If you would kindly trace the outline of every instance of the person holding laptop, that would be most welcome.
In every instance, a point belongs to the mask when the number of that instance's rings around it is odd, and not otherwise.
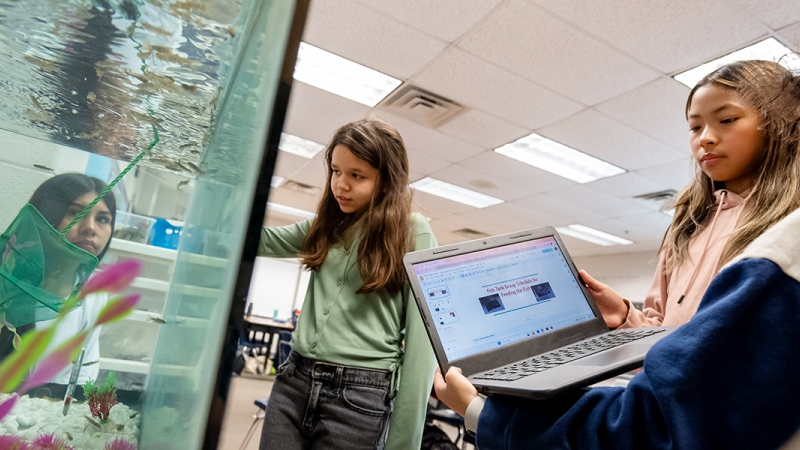
[[[534,402],[520,398],[490,396],[485,400],[455,366],[444,376],[438,371],[433,382],[439,398],[464,417],[468,429],[476,432],[477,444],[481,450],[535,448],[639,449],[656,448],[773,448],[800,443],[800,384],[795,381],[800,365],[800,264],[800,128],[800,77],[769,61],[742,61],[725,66],[704,77],[690,93],[686,110],[692,150],[702,172],[679,196],[674,220],[661,251],[661,260],[643,312],[637,312],[613,290],[582,272],[582,276],[610,328],[685,323],[651,348],[641,370],[625,388],[606,387],[575,391],[551,400]]]
[[[610,328],[682,325],[693,316],[710,281],[724,264],[732,259],[761,233],[800,206],[800,158],[797,151],[800,134],[797,124],[800,105],[800,81],[792,72],[774,62],[753,60],[733,63],[716,70],[702,79],[689,93],[686,110],[692,152],[699,169],[694,180],[678,194],[673,221],[664,239],[652,285],[645,299],[643,310],[639,311],[607,285],[596,280],[583,270],[581,275]]]

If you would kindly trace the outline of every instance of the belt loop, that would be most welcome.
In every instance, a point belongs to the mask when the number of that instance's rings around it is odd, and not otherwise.
[[[345,367],[341,365],[337,365],[335,373],[333,382],[334,386],[334,392],[338,392],[340,388],[342,382],[343,374]]]

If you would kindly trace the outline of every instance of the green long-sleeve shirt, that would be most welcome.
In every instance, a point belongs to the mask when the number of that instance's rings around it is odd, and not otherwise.
[[[353,242],[347,250],[341,245],[332,247],[319,271],[312,272],[300,317],[292,339],[292,348],[303,356],[343,365],[390,370],[400,367],[400,384],[395,398],[386,450],[404,450],[420,448],[426,408],[435,369],[435,359],[420,314],[407,284],[400,293],[383,289],[367,294],[355,294],[363,283],[356,261],[358,242]],[[303,240],[311,224],[311,219],[291,226],[263,228],[258,255],[262,256],[288,258],[298,256]],[[437,242],[426,219],[419,214],[413,213],[414,250],[436,247]]]

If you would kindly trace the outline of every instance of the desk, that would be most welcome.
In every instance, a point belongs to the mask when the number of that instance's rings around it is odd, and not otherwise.
[[[267,317],[250,315],[251,316],[244,316],[244,328],[243,332],[246,340],[252,342],[260,342],[256,337],[256,333],[260,332],[264,334],[261,340],[267,347],[264,369],[265,372],[272,355],[271,354],[273,345],[279,342],[281,331],[294,331],[294,326],[289,322],[280,322]],[[278,345],[277,351],[279,354],[280,350]]]

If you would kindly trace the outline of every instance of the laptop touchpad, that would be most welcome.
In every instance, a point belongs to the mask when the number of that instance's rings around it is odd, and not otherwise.
[[[600,354],[594,355],[575,361],[575,364],[590,366],[609,366],[639,357],[643,358],[650,347],[649,345],[639,345],[633,344],[612,349]]]

